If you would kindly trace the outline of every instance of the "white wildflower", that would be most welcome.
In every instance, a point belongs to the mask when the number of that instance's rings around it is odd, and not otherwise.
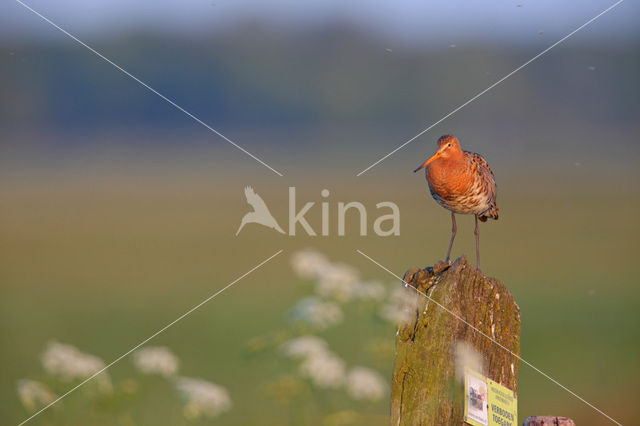
[[[203,416],[210,418],[216,417],[224,412],[230,410],[232,403],[227,390],[223,387],[202,379],[185,377],[180,377],[176,383],[176,388],[182,395],[186,402],[184,410],[185,416],[189,418],[199,418]]]
[[[301,375],[311,380],[314,385],[321,388],[338,388],[344,384],[346,370],[344,361],[331,351],[323,351],[314,354],[306,358],[300,365],[299,370]]]
[[[169,348],[161,346],[155,347],[145,347],[134,352],[133,357],[133,363],[139,371],[145,374],[158,374],[167,377],[172,377],[178,372],[179,360],[176,355],[171,352]]]
[[[292,339],[286,342],[282,346],[282,350],[285,355],[292,358],[305,358],[320,353],[326,352],[328,349],[328,345],[326,341],[318,337],[312,336],[304,336]]]
[[[383,300],[386,294],[386,288],[382,283],[374,281],[369,282],[359,282],[356,287],[355,298],[362,300],[368,300],[379,301]]]
[[[61,380],[67,382],[90,377],[97,373],[105,367],[104,361],[97,356],[82,352],[74,346],[50,341],[41,357],[41,363],[46,373],[59,378]],[[112,390],[111,381],[107,373],[103,371],[96,378],[96,382],[101,386],[103,390]]]
[[[456,341],[454,348],[455,370],[456,379],[463,380],[465,369],[469,369],[482,374],[484,369],[484,361],[482,356],[471,344],[464,341]]]
[[[334,299],[341,302],[346,302],[357,296],[357,292],[360,278],[359,272],[354,268],[348,265],[341,263],[331,263],[326,256],[312,249],[306,249],[295,253],[292,257],[292,266],[297,275],[304,279],[309,279],[317,281],[314,290],[317,295],[324,298]]]
[[[330,266],[330,262],[326,256],[315,250],[308,248],[294,253],[291,259],[292,266],[296,274],[303,279],[318,279],[323,272],[325,270]]]
[[[356,269],[348,265],[339,263],[331,264],[322,271],[318,278],[318,282],[314,289],[319,296],[326,298],[332,298],[342,302],[351,300],[356,294],[358,283],[360,276]]]
[[[321,300],[314,297],[308,297],[300,300],[292,310],[292,317],[294,321],[308,324],[318,330],[323,330],[339,323],[343,320],[343,312],[337,305],[331,302]]]
[[[381,308],[379,313],[381,317],[391,322],[398,324],[403,324],[408,322],[415,316],[419,301],[419,295],[413,290],[403,286],[394,288],[390,293],[388,302]]]
[[[49,405],[50,404],[57,399],[57,395],[52,392],[43,384],[37,381],[25,379],[22,379],[17,382],[17,390],[18,396],[21,402],[26,409],[33,411],[37,408]]]
[[[363,367],[354,367],[349,372],[346,379],[346,388],[347,392],[353,399],[360,400],[365,400],[376,401],[382,399],[386,395],[387,389],[387,384],[381,375],[377,372],[371,369]]]

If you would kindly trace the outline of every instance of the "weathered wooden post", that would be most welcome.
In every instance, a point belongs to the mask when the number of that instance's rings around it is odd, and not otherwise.
[[[573,420],[565,417],[549,416],[531,416],[526,419],[523,424],[525,426],[576,426]]]
[[[518,358],[472,328],[468,323],[519,356],[520,352],[520,311],[511,294],[503,284],[478,272],[464,257],[459,258],[447,269],[441,272],[438,267],[422,269],[412,268],[405,275],[406,282],[452,312],[455,316],[422,296],[410,320],[399,326],[396,341],[396,357],[393,375],[391,405],[391,425],[461,425],[464,421],[464,393],[460,377],[456,378],[455,351],[461,344],[474,349],[480,356],[479,373],[517,393]]]

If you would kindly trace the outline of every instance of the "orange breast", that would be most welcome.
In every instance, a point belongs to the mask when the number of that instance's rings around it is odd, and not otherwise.
[[[441,160],[436,161],[429,165],[426,171],[426,178],[432,191],[445,200],[452,200],[458,197],[468,194],[472,188],[474,180],[469,174],[466,162]]]

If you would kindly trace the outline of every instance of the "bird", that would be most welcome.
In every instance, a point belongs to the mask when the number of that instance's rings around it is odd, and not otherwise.
[[[267,206],[261,197],[254,191],[252,187],[246,186],[244,192],[248,204],[253,207],[253,211],[246,214],[242,218],[240,226],[236,232],[236,236],[240,233],[241,229],[248,223],[257,223],[275,230],[283,234],[285,233],[279,225],[276,220],[270,212]]]
[[[497,220],[499,208],[496,203],[497,195],[497,186],[494,175],[487,161],[479,154],[462,149],[457,138],[451,135],[442,135],[437,142],[438,149],[435,154],[414,170],[414,174],[425,167],[425,175],[431,195],[437,203],[451,212],[452,228],[452,234],[445,261],[448,264],[457,229],[456,224],[455,214],[473,214],[475,218],[476,260],[476,270],[480,272],[479,233],[478,220],[485,222],[489,219]]]

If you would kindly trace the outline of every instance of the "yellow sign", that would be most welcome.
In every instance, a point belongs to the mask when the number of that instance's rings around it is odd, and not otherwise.
[[[513,391],[474,371],[466,369],[464,386],[465,392],[464,421],[468,424],[474,426],[513,426],[517,425],[517,397]]]
[[[517,425],[517,398],[514,392],[507,388],[492,380],[487,378],[488,390],[488,404],[489,426],[497,425],[498,426],[513,426]]]

